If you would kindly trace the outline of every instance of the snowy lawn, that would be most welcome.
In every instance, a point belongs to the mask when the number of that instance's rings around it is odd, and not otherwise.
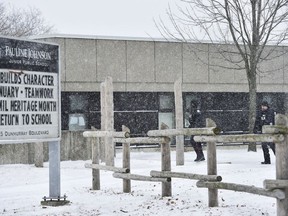
[[[161,198],[161,183],[135,181],[131,182],[132,192],[128,194],[122,193],[122,180],[113,178],[110,171],[101,171],[101,191],[91,191],[92,177],[91,169],[84,168],[84,163],[91,163],[91,161],[63,161],[61,165],[61,195],[67,194],[70,204],[58,207],[47,207],[41,206],[42,197],[49,195],[49,164],[45,163],[43,168],[37,168],[33,165],[0,165],[0,215],[64,215],[68,216],[95,215],[161,215],[214,216],[236,216],[276,215],[276,199],[262,196],[245,193],[223,190],[219,190],[219,207],[209,208],[207,188],[196,188],[196,180],[186,180],[174,178],[172,182],[172,197]],[[247,152],[246,148],[225,149],[217,148],[218,175],[222,176],[224,182],[252,185],[263,188],[263,179],[275,179],[275,156],[271,154],[272,165],[261,165],[260,163],[263,159],[263,154],[261,148],[256,152]],[[161,170],[160,152],[131,152],[131,173],[149,175],[151,170]],[[207,167],[206,162],[194,163],[195,152],[185,152],[185,166],[175,166],[175,152],[172,151],[172,171],[186,172],[198,174],[206,174]],[[115,165],[121,167],[122,153],[117,153]]]

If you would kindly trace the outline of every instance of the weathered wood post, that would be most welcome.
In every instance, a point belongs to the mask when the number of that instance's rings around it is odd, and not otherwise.
[[[288,134],[286,133],[284,137],[284,141],[282,142],[276,143],[276,180],[288,180]],[[281,199],[277,199],[277,216],[287,216],[288,214],[288,189],[287,187],[283,189],[285,193],[285,199],[279,200]],[[277,116],[276,114],[275,124],[281,126],[287,127],[288,125],[288,118],[284,115],[282,115],[278,114]]]
[[[130,174],[130,143],[122,143],[123,149],[123,168],[128,168]],[[126,193],[130,193],[131,191],[131,180],[129,179],[123,179],[123,192]],[[123,125],[122,126],[122,131],[130,133],[130,129],[127,127]]]
[[[101,130],[104,131],[105,131],[107,127],[106,126],[106,121],[105,119],[107,118],[106,105],[106,96],[105,90],[106,92],[105,82],[102,82],[100,85],[100,97],[101,115]],[[106,142],[105,137],[101,137],[100,139],[99,152],[100,156],[100,160],[103,162],[105,162],[105,150]]]
[[[207,174],[210,175],[217,175],[217,165],[216,146],[216,142],[207,142]],[[218,189],[208,189],[208,203],[209,207],[217,207],[218,205]],[[206,120],[206,127],[216,127],[216,123],[212,120],[208,118]]]
[[[44,156],[43,151],[43,142],[37,142],[35,143],[34,144],[35,154],[34,158],[35,162],[35,166],[38,167],[43,167]]]
[[[105,122],[106,120],[106,131],[114,131],[114,116],[113,109],[114,111],[113,100],[113,84],[112,79],[111,77],[107,77],[105,80],[106,85],[105,86],[105,93],[106,117]],[[113,141],[113,137],[112,136],[109,136],[105,137],[105,159],[106,165],[110,166],[114,166],[114,165],[115,145]]]
[[[171,171],[171,158],[170,145],[170,141],[171,141],[169,137],[164,137],[165,141],[164,143],[161,143],[161,171]],[[173,195],[172,194],[172,183],[171,181],[169,182],[162,182],[162,197],[169,196]],[[161,130],[168,129],[168,127],[166,124],[162,123],[161,126]]]
[[[92,164],[99,164],[99,146],[100,138],[96,137],[89,137],[91,138],[87,138],[91,141],[92,147]],[[92,190],[100,190],[100,170],[98,169],[92,169]]]
[[[182,77],[179,78],[179,79],[175,81],[174,85],[174,89],[175,107],[175,117],[176,129],[180,129],[183,128],[183,108],[182,89]],[[177,135],[176,138],[176,165],[184,165],[184,135]]]

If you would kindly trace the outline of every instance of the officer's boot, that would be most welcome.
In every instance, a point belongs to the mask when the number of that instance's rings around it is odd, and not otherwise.
[[[195,148],[194,149],[194,150],[196,154],[196,159],[194,160],[195,162],[199,160],[200,155],[199,154],[199,150]]]
[[[271,164],[270,156],[269,152],[268,145],[267,143],[262,143],[262,147],[264,158],[264,162],[261,162],[261,164]]]
[[[197,162],[202,161],[206,160],[205,159],[204,154],[202,149],[197,151],[199,151],[199,157],[197,161]]]
[[[270,155],[269,153],[267,154],[268,153],[264,154],[264,162],[261,162],[261,164],[271,164]]]

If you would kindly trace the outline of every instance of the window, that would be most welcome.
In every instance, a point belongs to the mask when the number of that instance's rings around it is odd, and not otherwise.
[[[163,112],[161,113],[160,111],[159,116],[159,123],[158,127],[159,129],[161,128],[161,124],[163,123],[167,125],[169,128],[170,129],[174,128],[174,114],[170,112],[168,113],[163,113]]]
[[[69,114],[69,130],[74,130],[72,131],[79,130],[83,130],[87,128],[87,126],[86,119],[84,114]]]
[[[168,95],[170,94],[163,94],[159,95],[159,107],[160,111],[173,111],[174,107],[174,98],[172,94]]]
[[[82,95],[75,93],[77,94],[73,94],[69,95],[70,109],[71,112],[76,112],[80,113],[85,112],[88,110],[88,102],[87,95]]]
[[[159,97],[159,107],[158,122],[158,126],[160,130],[161,123],[165,123],[170,129],[175,128],[174,109],[174,97],[173,93],[169,94],[160,94]]]

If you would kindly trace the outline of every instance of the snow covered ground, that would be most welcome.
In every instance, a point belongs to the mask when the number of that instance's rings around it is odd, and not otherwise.
[[[55,207],[41,206],[42,197],[49,194],[49,172],[48,163],[44,163],[44,168],[37,168],[33,165],[24,165],[20,164],[0,166],[0,215],[23,215],[28,216],[37,215],[64,215],[68,216],[90,215],[128,215],[163,215],[215,216],[236,216],[276,215],[276,199],[262,196],[245,193],[223,190],[219,190],[219,207],[209,208],[207,189],[203,188],[197,188],[195,180],[172,179],[172,197],[161,198],[161,183],[132,181],[132,192],[128,194],[122,193],[122,180],[113,178],[110,171],[101,171],[101,191],[91,191],[92,175],[91,169],[84,168],[84,163],[91,163],[91,161],[63,161],[61,165],[61,195],[67,194],[70,205]],[[218,175],[222,176],[223,182],[227,182],[251,185],[263,187],[263,179],[275,179],[275,158],[272,154],[272,165],[260,165],[263,156],[261,148],[256,152],[247,152],[247,148],[218,149],[217,151],[218,165]],[[161,170],[160,152],[131,152],[131,173],[149,175],[150,170]],[[206,162],[194,163],[195,156],[194,152],[185,152],[185,166],[175,166],[175,152],[172,152],[172,171],[186,172],[200,174],[206,174],[207,167]],[[121,153],[117,153],[115,164],[121,167]]]

